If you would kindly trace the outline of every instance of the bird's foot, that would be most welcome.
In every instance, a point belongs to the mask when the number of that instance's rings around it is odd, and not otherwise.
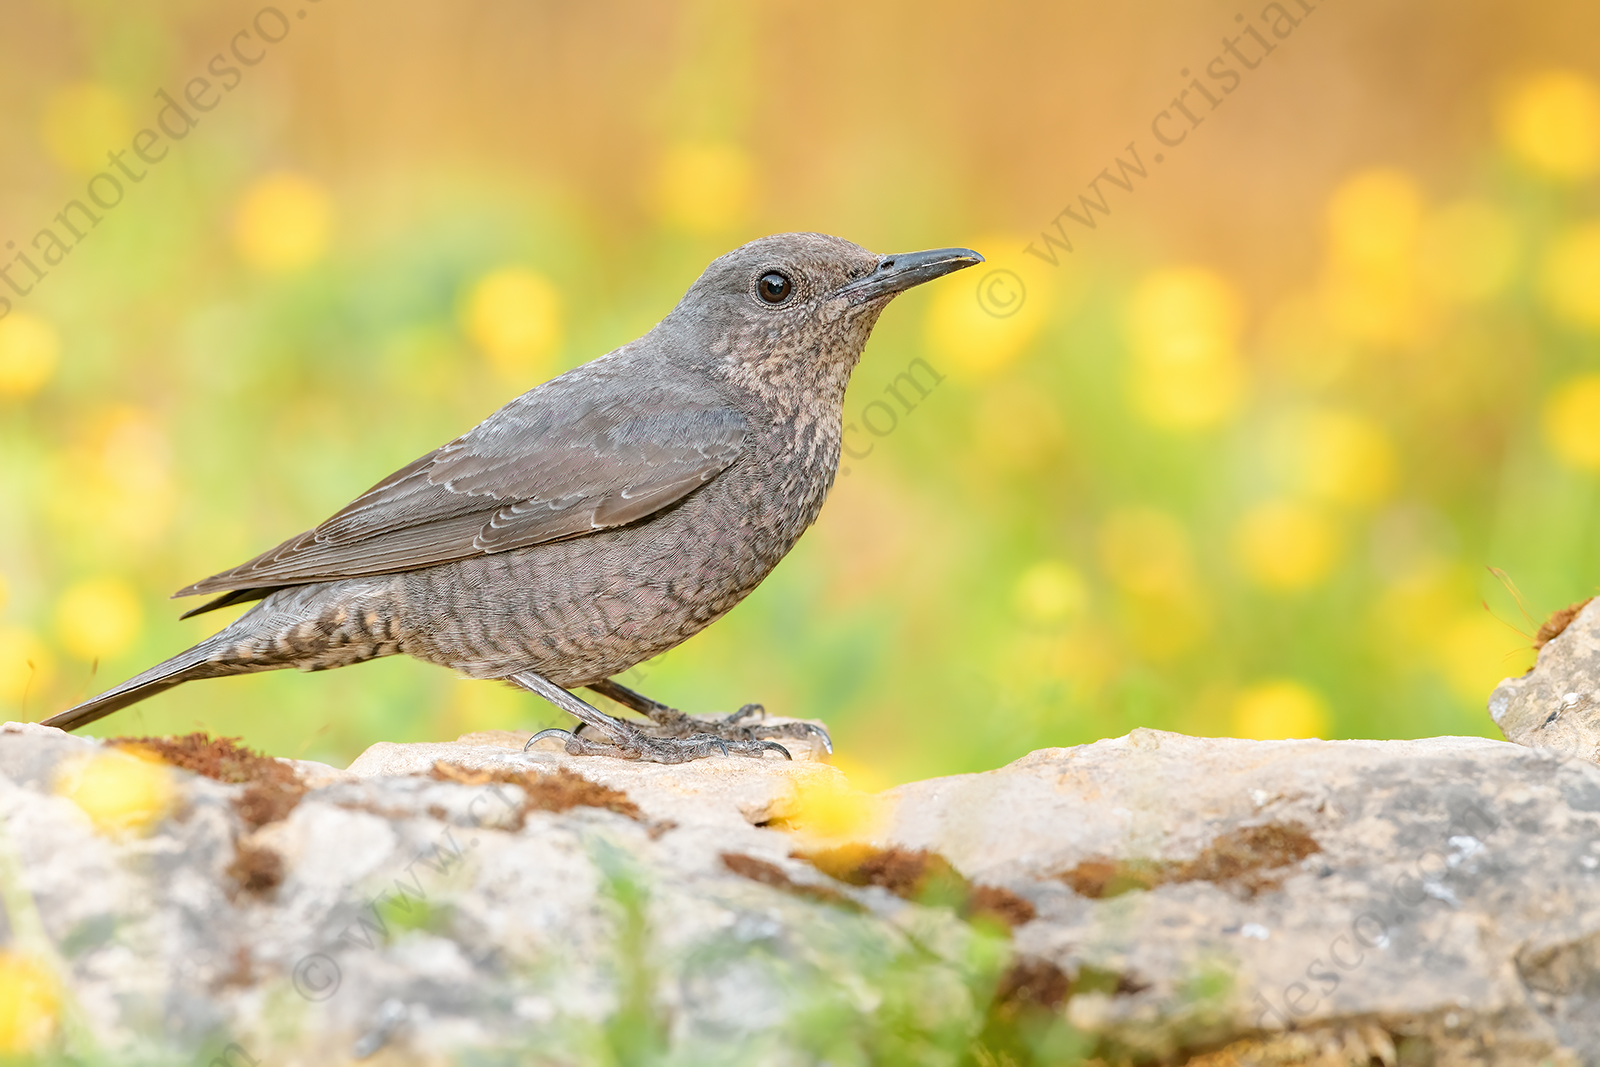
[[[744,732],[724,737],[722,731],[691,728],[695,724],[706,725],[607,680],[590,687],[621,702],[667,725],[653,729],[604,714],[536,671],[527,670],[508,676],[507,680],[542,697],[576,717],[582,724],[573,731],[546,729],[534,734],[524,746],[525,751],[546,738],[559,738],[568,755],[606,755],[625,759],[674,764],[714,755],[761,757],[774,750],[787,759],[793,758],[785,747]],[[737,720],[752,714],[754,706],[748,706],[730,719]],[[604,739],[580,735],[586,727]],[[754,728],[734,726],[727,728],[746,732]],[[719,721],[710,724],[713,728],[728,725]]]
[[[764,706],[754,703],[746,704],[736,712],[724,717],[705,717],[691,716],[608,679],[590,685],[593,690],[647,717],[651,726],[643,727],[650,735],[666,738],[687,738],[693,736],[713,736],[729,742],[749,742],[783,738],[817,742],[829,756],[834,750],[826,729],[809,722],[766,723]]]
[[[808,722],[764,723],[765,711],[760,704],[747,704],[728,717],[692,717],[605,678],[587,687],[649,718],[649,723],[630,722],[607,715],[532,670],[514,674],[506,680],[538,694],[578,718],[581,724],[573,730],[547,729],[536,734],[525,744],[526,749],[547,738],[558,739],[570,755],[607,755],[619,758],[674,764],[715,755],[761,757],[772,751],[792,760],[789,750],[771,738],[803,739],[819,744],[829,755],[834,750],[826,730]]]
[[[651,715],[652,723],[666,736],[682,736],[677,731],[695,730],[730,740],[751,741],[779,738],[815,741],[831,756],[833,749],[831,738],[825,729],[814,723],[799,721],[776,723],[765,722],[766,713],[762,704],[750,703],[742,706],[738,711],[723,717],[693,717],[669,708],[664,709],[677,718],[666,724]]]
[[[617,758],[667,764],[677,764],[716,755],[762,758],[768,751],[775,751],[787,759],[793,759],[786,748],[774,742],[752,738],[728,738],[705,732],[661,736],[628,722],[626,732],[614,740],[598,741],[581,735],[582,725],[575,732],[552,728],[540,731],[527,742],[525,750],[546,739],[560,739],[567,754],[575,756],[611,756]]]

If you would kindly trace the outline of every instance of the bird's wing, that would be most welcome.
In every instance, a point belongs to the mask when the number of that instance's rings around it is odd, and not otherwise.
[[[743,450],[749,426],[740,411],[698,400],[683,390],[659,389],[641,399],[585,398],[583,389],[557,379],[518,398],[467,434],[395,472],[320,525],[239,566],[180,590],[175,596],[265,588],[408,570],[585,534],[631,523],[682,498],[729,466]]]

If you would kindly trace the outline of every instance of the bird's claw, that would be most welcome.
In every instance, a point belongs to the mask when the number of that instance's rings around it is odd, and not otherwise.
[[[799,721],[771,725],[759,722],[747,726],[741,725],[744,720],[753,717],[765,720],[766,714],[764,706],[758,703],[748,703],[716,723],[720,728],[749,740],[763,740],[774,737],[782,737],[800,739],[815,738],[829,756],[834,752],[831,738],[825,729],[814,723]],[[778,746],[788,758],[793,759],[787,749]]]
[[[551,737],[560,737],[564,739],[564,748],[566,742],[576,738],[576,732],[558,728],[548,728],[539,731],[530,737],[523,748],[525,752],[531,750],[539,741]],[[578,727],[581,731],[582,724]]]
[[[733,730],[749,739],[760,740],[776,737],[791,738],[799,740],[815,738],[829,756],[834,751],[830,736],[826,730],[815,723],[803,721],[794,721],[776,724],[757,723],[747,726],[739,726],[740,721],[756,714],[765,717],[764,708],[758,704],[747,704],[721,721],[722,728]]]
[[[747,703],[737,711],[727,716],[724,722],[728,725],[733,725],[752,715],[764,718],[766,714],[764,706],[758,703]]]

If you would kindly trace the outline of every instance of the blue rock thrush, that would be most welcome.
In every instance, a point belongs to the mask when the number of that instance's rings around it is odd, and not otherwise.
[[[611,677],[682,642],[724,614],[757,586],[814,521],[836,476],[844,392],[877,318],[896,293],[983,260],[961,247],[881,257],[840,238],[802,232],[761,238],[714,260],[671,312],[646,335],[519,396],[464,435],[387,477],[323,523],[248,562],[182,589],[176,596],[222,593],[190,614],[256,599],[260,603],[210,638],[106,692],[44,721],[71,730],[182,682],[274,669],[322,670],[401,652],[477,678],[503,680],[538,694],[582,721],[576,731],[551,730],[571,752],[675,763],[712,754],[788,753],[771,736],[802,736],[805,725],[762,725],[752,704],[723,719],[691,718],[617,684]],[[649,717],[649,724],[609,716],[569,692],[584,686]]]

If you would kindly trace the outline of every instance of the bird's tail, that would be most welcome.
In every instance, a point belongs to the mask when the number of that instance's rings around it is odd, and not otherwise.
[[[230,662],[222,657],[238,639],[238,634],[229,627],[183,652],[88,700],[43,720],[42,724],[70,731],[82,727],[116,711],[187,681],[259,670],[265,667]]]

